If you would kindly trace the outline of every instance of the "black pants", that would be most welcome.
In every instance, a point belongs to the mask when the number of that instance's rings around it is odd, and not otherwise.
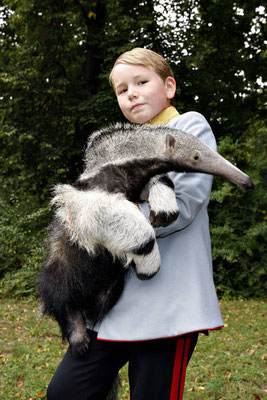
[[[89,331],[91,344],[87,354],[82,357],[74,357],[69,348],[49,385],[47,393],[47,400],[105,400],[115,378],[122,367],[129,361],[129,379],[131,400],[182,400],[183,394],[186,367],[190,359],[198,338],[198,334],[186,335],[174,338],[137,342],[107,342],[97,340],[95,332]]]

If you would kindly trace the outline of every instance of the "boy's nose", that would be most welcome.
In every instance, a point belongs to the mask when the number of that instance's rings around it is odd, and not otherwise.
[[[135,88],[130,88],[129,86],[128,91],[128,97],[130,100],[134,98],[137,98],[138,97],[138,93]]]

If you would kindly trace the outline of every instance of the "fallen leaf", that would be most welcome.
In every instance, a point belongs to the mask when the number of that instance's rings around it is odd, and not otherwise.
[[[190,388],[186,391],[190,392],[193,392],[194,391],[194,387]]]
[[[255,398],[255,400],[261,400],[261,399],[257,394],[253,394],[253,395]]]
[[[24,386],[24,375],[21,375],[17,380],[16,386],[20,388]]]

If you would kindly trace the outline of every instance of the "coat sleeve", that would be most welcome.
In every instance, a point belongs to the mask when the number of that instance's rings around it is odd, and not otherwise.
[[[199,211],[203,206],[208,204],[213,179],[212,175],[197,173],[176,173],[172,172],[168,174],[174,182],[174,188],[179,208],[179,215],[176,221],[166,227],[155,228],[157,238],[158,237],[165,237],[173,233],[184,229],[191,224]],[[205,143],[214,150],[216,150],[216,142],[210,126],[204,117],[200,114],[196,112],[189,112],[178,117],[175,123],[170,122],[167,126],[177,129],[183,130],[184,132],[191,133]],[[147,218],[149,218],[149,207],[147,203],[140,204],[140,208]]]

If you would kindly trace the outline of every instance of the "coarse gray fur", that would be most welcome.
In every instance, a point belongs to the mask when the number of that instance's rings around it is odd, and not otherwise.
[[[179,212],[171,180],[164,174],[170,171],[185,172],[202,172],[220,176],[246,189],[254,187],[250,178],[191,134],[165,127],[154,127],[116,124],[90,135],[85,155],[85,170],[73,185],[56,185],[52,202],[57,208],[48,241],[48,254],[39,277],[39,293],[43,306],[44,313],[53,316],[59,323],[63,336],[69,340],[73,353],[81,355],[88,349],[89,343],[85,325],[86,317],[94,324],[100,322],[117,300],[123,289],[126,270],[132,265],[140,279],[150,279],[160,269],[160,258],[154,230],[150,224],[134,203],[146,200],[150,206],[150,221],[155,226],[166,226],[177,218]]]

